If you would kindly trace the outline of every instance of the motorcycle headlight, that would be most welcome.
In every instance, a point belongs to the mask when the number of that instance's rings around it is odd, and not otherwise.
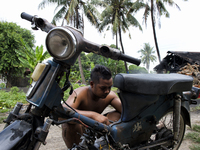
[[[68,59],[72,57],[76,51],[76,39],[70,30],[69,30],[65,28],[57,27],[53,29],[47,34],[46,41],[46,45],[47,49],[51,56],[58,60],[64,60]]]

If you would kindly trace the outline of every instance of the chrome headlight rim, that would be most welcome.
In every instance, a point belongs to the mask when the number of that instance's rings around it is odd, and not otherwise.
[[[48,32],[47,37],[46,35],[46,40],[45,42],[47,50],[51,56],[57,60],[65,60],[69,59],[75,54],[76,50],[76,39],[74,35],[69,29],[62,27],[56,27],[54,28]],[[62,56],[57,55],[54,53],[58,50],[57,49],[53,49],[51,48],[49,40],[51,39],[48,39],[52,37],[51,36],[53,37],[54,32],[57,33],[59,32],[67,36],[66,40],[69,42],[70,42],[71,49],[67,50],[66,54],[67,52],[68,54],[64,56]]]

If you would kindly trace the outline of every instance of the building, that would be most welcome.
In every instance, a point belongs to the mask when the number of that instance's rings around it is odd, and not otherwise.
[[[154,66],[154,70],[158,73],[165,73],[169,72],[171,73],[175,73],[179,71],[180,71],[180,69],[188,63],[192,65],[192,64],[196,64],[200,65],[200,52],[191,52],[175,51],[168,51],[167,54],[167,56],[162,60],[160,64],[155,67]]]

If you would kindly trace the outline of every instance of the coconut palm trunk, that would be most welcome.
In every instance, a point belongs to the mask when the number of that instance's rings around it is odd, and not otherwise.
[[[78,59],[79,69],[82,81],[83,84],[86,84],[84,75],[82,67],[81,58],[80,54],[78,57]],[[76,10],[76,27],[78,30],[79,20],[78,7],[77,5]],[[74,20],[75,20],[75,19],[74,18]]]
[[[154,11],[153,0],[151,0],[151,18],[153,31],[154,39],[155,44],[158,57],[159,61],[160,63],[161,61],[160,54],[158,45],[157,40],[155,28],[154,14]]]
[[[116,32],[116,49],[118,49],[118,37]]]
[[[125,54],[123,45],[122,40],[121,32],[121,28],[119,26],[118,30],[119,28],[119,38],[122,50],[122,53]],[[126,73],[128,73],[128,70],[127,63],[128,62],[124,61],[125,69],[126,69]]]

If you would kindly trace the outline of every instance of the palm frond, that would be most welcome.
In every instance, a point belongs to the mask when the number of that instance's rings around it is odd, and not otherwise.
[[[65,14],[67,13],[67,9],[66,6],[62,6],[64,7],[60,8],[60,10],[55,14],[53,18],[52,23],[55,23],[56,22],[62,18],[64,18]]]
[[[147,4],[149,3],[146,3],[145,12],[144,10],[143,19],[144,20],[146,27],[147,25],[147,19],[150,14],[150,10],[151,10],[149,5]]]
[[[86,6],[85,4],[81,6],[83,6],[84,13],[90,22],[91,23],[97,27],[99,26],[100,13],[98,11],[93,5],[90,5],[89,2]]]
[[[127,14],[127,19],[130,23],[131,25],[137,27],[142,31],[142,28],[139,22],[138,21],[133,15]]]
[[[74,15],[75,11],[75,9],[78,5],[78,1],[76,0],[71,0],[69,6],[67,13],[65,17],[65,18],[67,21],[68,23],[70,18],[70,17]]]

